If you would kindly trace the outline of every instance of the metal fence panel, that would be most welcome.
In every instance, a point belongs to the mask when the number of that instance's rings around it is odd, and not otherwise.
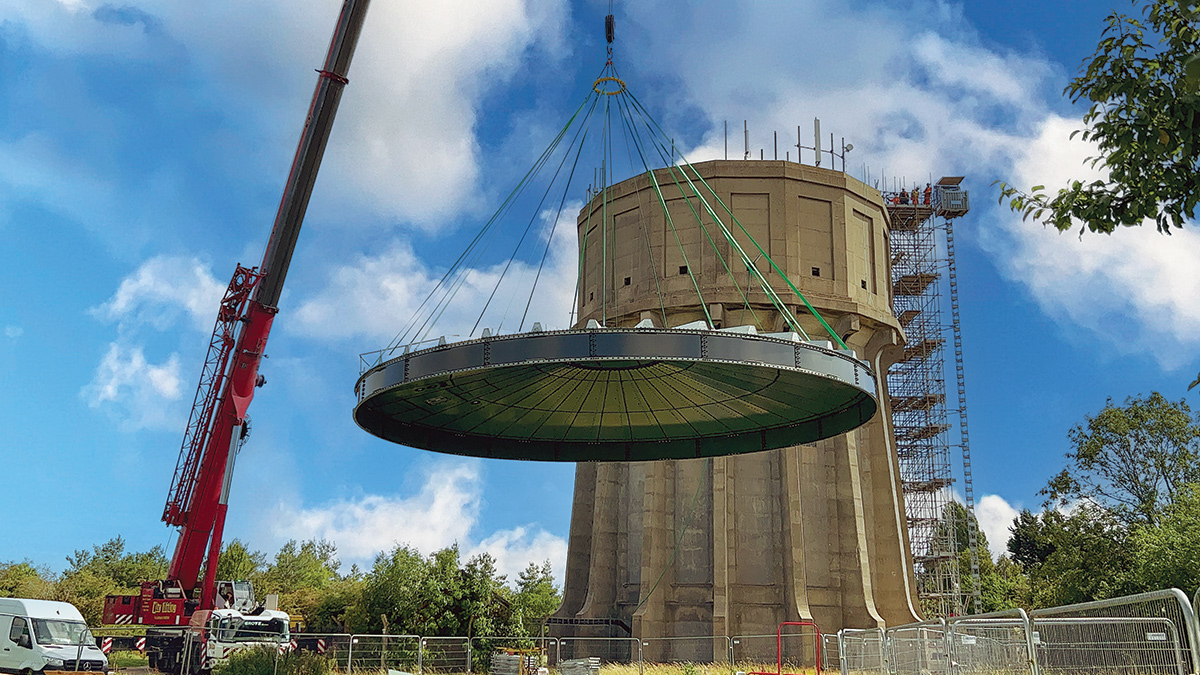
[[[580,637],[560,637],[559,642],[559,659],[566,660],[595,657],[601,659],[602,663],[612,663],[628,665],[638,664],[639,672],[643,671],[642,661],[641,642],[638,638]]]
[[[676,637],[644,638],[641,642],[643,660],[647,663],[693,663],[728,664],[730,660],[730,638],[723,636],[702,636],[700,637]]]
[[[1172,621],[1166,618],[1125,618],[1113,617],[1095,618],[1045,617],[1036,621],[1035,644],[1041,675],[1097,673],[1117,675],[1187,675],[1186,660],[1179,633]]]
[[[420,637],[413,635],[373,635],[357,634],[351,636],[346,649],[345,661],[338,660],[338,664],[344,664],[348,672],[363,671],[377,672],[392,669],[411,672],[417,671],[420,659],[419,650]]]
[[[1029,613],[1035,630],[1041,633],[1040,623],[1047,618],[1133,619],[1167,619],[1173,624],[1179,640],[1186,672],[1194,673],[1200,661],[1200,642],[1197,638],[1197,623],[1191,602],[1183,592],[1176,588],[1074,605],[1036,610]],[[1136,645],[1127,644],[1124,657],[1113,653],[1113,658],[1127,659],[1131,663],[1142,659],[1147,667],[1160,662],[1164,655],[1155,653],[1161,651],[1163,640],[1148,640],[1143,637]],[[1112,624],[1108,630],[1122,640],[1134,640],[1131,625],[1108,622]],[[1084,661],[1080,666],[1086,670],[1092,666]]]
[[[1023,610],[1016,609],[997,613],[952,618],[948,622],[947,646],[949,667],[958,675],[1036,675],[1029,618]]]
[[[455,636],[451,637],[430,637],[420,638],[420,664],[422,673],[455,672],[453,673],[473,672],[471,667],[472,655],[470,639],[464,636]]]
[[[830,670],[840,670],[842,675],[881,675],[888,671],[885,656],[886,635],[883,629],[845,629],[836,636],[837,659],[826,659]]]
[[[920,622],[886,629],[886,657],[891,673],[895,675],[949,675],[949,661],[947,657],[947,632],[944,620]]]

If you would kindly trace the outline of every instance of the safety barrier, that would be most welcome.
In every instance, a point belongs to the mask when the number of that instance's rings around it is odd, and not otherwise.
[[[886,629],[845,629],[837,634],[837,663],[843,675],[885,673],[900,675],[1194,675],[1200,662],[1197,618],[1187,596],[1176,588],[1124,597],[1026,612],[1018,609],[907,624]]]
[[[840,670],[841,675],[880,675],[887,672],[887,663],[884,653],[886,638],[884,629],[846,629],[835,635],[825,636],[834,638],[837,659],[829,659],[830,650],[826,650],[827,660],[826,670]]]
[[[644,672],[644,664],[642,656],[642,640],[632,637],[625,638],[597,637],[560,637],[558,641],[558,659],[569,660],[595,657],[606,663],[615,663],[629,665],[637,664],[640,672]]]
[[[1023,609],[1014,609],[994,613],[954,617],[947,621],[947,663],[954,673],[986,673],[990,675],[1019,675],[1023,673],[1037,674],[1037,665],[1033,647],[1030,619]]]
[[[554,669],[563,660],[595,657],[606,663],[633,665],[644,674],[646,664],[714,664],[717,670],[774,673],[825,671],[853,675],[1194,675],[1200,662],[1197,619],[1190,599],[1177,588],[1105,600],[1025,612],[1021,609],[920,622],[888,628],[848,629],[825,636],[810,622],[780,625],[778,633],[758,635],[643,638],[581,637],[421,637],[410,635],[297,634],[279,644],[278,653],[312,651],[326,655],[344,673],[359,673],[398,670],[420,674],[431,672],[486,673],[492,653],[503,649],[534,656],[540,664]],[[145,627],[94,628],[79,642],[92,641],[108,654],[123,651],[147,651]],[[180,652],[194,655],[179,669],[191,675],[204,666],[201,630],[184,630]]]
[[[727,664],[731,663],[731,639],[726,636],[702,636],[698,637],[683,636],[677,637],[643,638],[641,641],[642,657],[645,662],[655,664],[678,663],[698,663]]]

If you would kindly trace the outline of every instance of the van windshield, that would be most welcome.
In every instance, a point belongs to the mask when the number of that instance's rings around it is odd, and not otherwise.
[[[85,623],[76,621],[36,619],[32,620],[36,642],[41,645],[95,645],[94,641],[88,628]]]

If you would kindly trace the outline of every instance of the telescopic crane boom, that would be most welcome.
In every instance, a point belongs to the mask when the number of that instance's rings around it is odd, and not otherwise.
[[[248,409],[257,388],[265,382],[259,371],[287,272],[332,126],[370,0],[345,0],[322,69],[318,70],[319,78],[260,268],[248,268],[238,265],[222,302],[162,519],[181,531],[164,584],[169,588],[182,590],[184,608],[148,602],[144,588],[135,623],[164,625],[184,622],[194,609],[213,609],[215,580],[234,459],[249,428]],[[198,582],[201,589],[199,599],[194,596]],[[203,568],[204,582],[197,580]]]

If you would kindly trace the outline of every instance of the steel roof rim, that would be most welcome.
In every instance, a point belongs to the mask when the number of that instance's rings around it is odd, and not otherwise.
[[[826,357],[839,358],[866,370],[873,380],[874,376],[866,363],[849,354],[800,341],[795,341],[763,335],[743,333],[729,333],[712,330],[644,329],[622,328],[612,329],[603,328],[582,330],[564,330],[491,336],[438,345],[404,354],[372,367],[362,373],[356,381],[355,389],[356,393],[363,381],[373,373],[385,370],[390,366],[404,360],[457,349],[472,345],[543,337],[597,334],[660,335],[691,335],[748,341],[764,341],[806,349]],[[518,362],[492,363],[463,368],[440,371],[408,379],[385,388],[390,389],[406,383],[446,374],[526,363],[564,363],[591,361],[653,359],[660,361],[701,362],[758,365],[775,368],[783,368],[797,372],[805,372],[837,381],[848,382],[829,374],[797,366],[765,361],[724,359],[714,358],[668,357],[647,354],[643,356],[617,355],[608,356],[570,357],[551,359],[528,359]],[[368,396],[383,390],[380,389],[363,396],[360,402]]]

